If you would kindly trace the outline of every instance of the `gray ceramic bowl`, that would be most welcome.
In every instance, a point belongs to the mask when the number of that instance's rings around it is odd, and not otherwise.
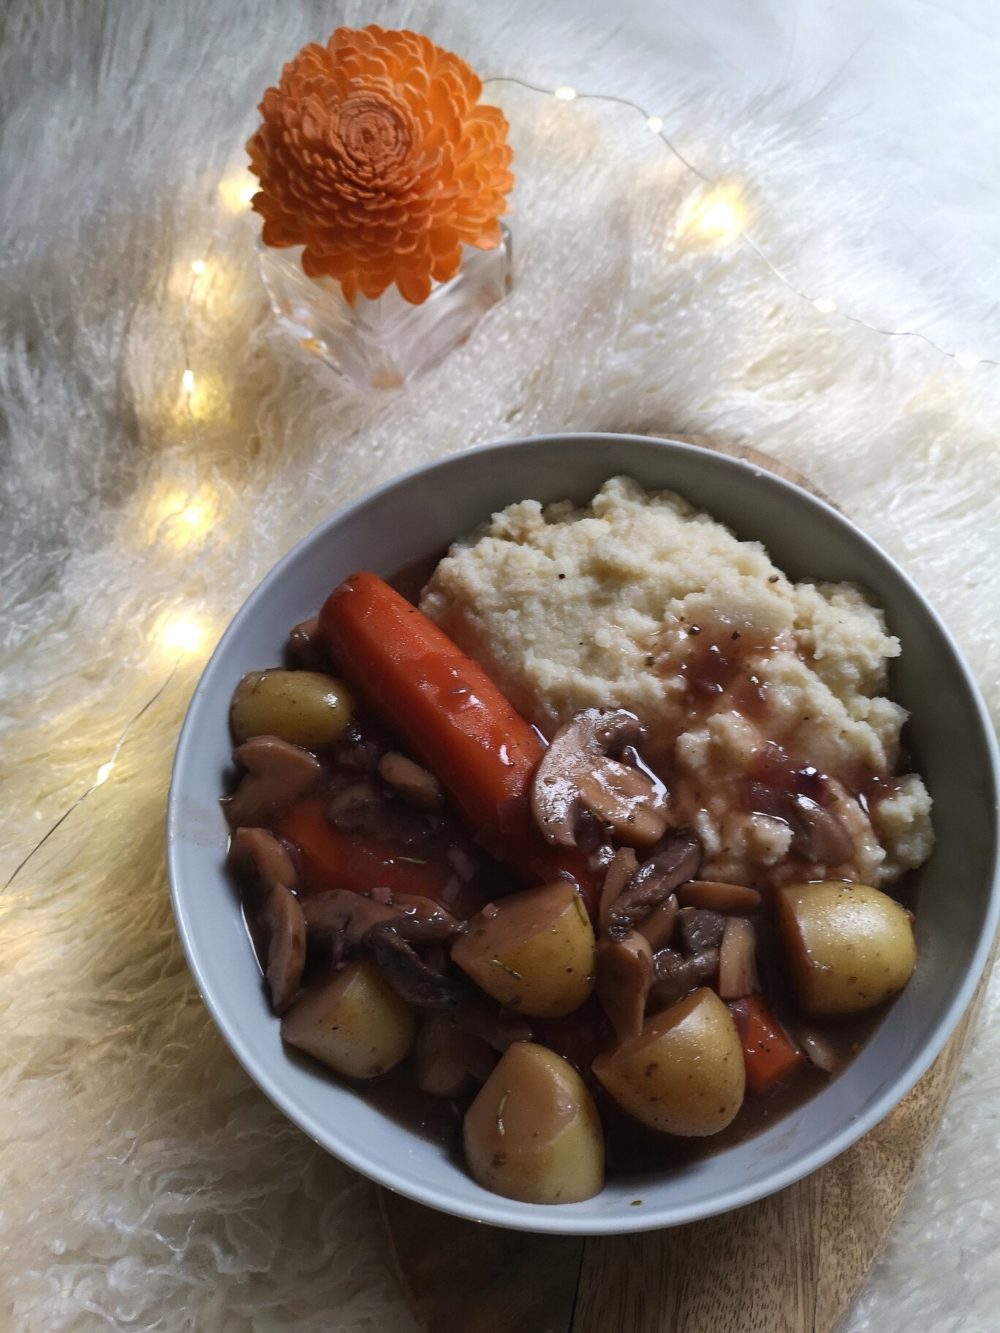
[[[802,490],[745,463],[681,443],[611,435],[568,435],[525,440],[478,449],[411,472],[330,518],[279,562],[242,607],[219,644],[195,692],[178,746],[167,814],[169,869],[177,925],[196,983],[230,1048],[263,1091],[317,1143],[384,1186],[458,1216],[526,1230],[583,1234],[633,1231],[679,1224],[744,1205],[794,1182],[843,1151],[887,1114],[930,1066],[968,1003],[984,965],[1000,907],[997,879],[997,754],[990,724],[970,675],[938,617],[902,572],[844,517]],[[443,547],[507,503],[524,498],[585,500],[614,473],[629,473],[650,488],[673,488],[747,538],[760,539],[790,576],[859,581],[874,593],[904,648],[892,679],[892,695],[910,709],[909,742],[935,801],[936,850],[921,874],[917,929],[920,959],[914,978],[857,1059],[822,1093],[756,1138],[668,1174],[610,1180],[600,1196],[575,1205],[539,1206],[510,1201],[481,1189],[459,1164],[374,1109],[347,1085],[284,1052],[223,864],[228,834],[217,802],[231,753],[226,711],[234,685],[246,670],[278,663],[289,626],[315,612],[335,583],[359,567],[385,573]]]

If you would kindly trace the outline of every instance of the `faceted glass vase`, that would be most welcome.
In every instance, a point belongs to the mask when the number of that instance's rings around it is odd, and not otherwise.
[[[461,268],[452,280],[434,285],[427,300],[418,306],[405,301],[394,285],[374,301],[359,295],[353,308],[344,298],[335,278],[308,278],[301,268],[301,247],[280,250],[259,245],[260,269],[276,318],[305,347],[359,387],[396,388],[441,360],[450,350],[465,340],[481,317],[508,293],[512,284],[512,250],[509,229],[501,223],[501,245],[490,251],[464,246]]]

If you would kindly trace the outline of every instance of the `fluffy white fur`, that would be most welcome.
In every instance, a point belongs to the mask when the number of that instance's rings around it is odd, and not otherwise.
[[[315,1148],[251,1087],[211,1025],[189,978],[173,931],[163,871],[162,818],[173,740],[205,652],[245,594],[283,551],[346,498],[413,463],[493,438],[567,428],[718,434],[756,445],[802,470],[882,543],[934,597],[971,659],[992,705],[1000,705],[1000,641],[995,630],[1000,449],[1000,371],[966,372],[914,342],[880,338],[788,295],[743,247],[665,249],[664,238],[694,183],[624,109],[553,102],[509,87],[490,90],[508,111],[516,153],[516,291],[441,368],[396,395],[354,393],[271,330],[254,264],[254,221],[225,211],[215,187],[239,165],[259,94],[289,55],[339,22],[410,24],[466,55],[477,68],[640,95],[705,169],[749,182],[754,234],[806,289],[834,293],[844,309],[1000,354],[980,255],[936,246],[902,263],[904,161],[880,189],[856,121],[838,117],[833,89],[798,98],[757,96],[716,57],[712,37],[727,5],[672,12],[677,41],[654,48],[524,6],[413,4],[226,3],[11,0],[3,19],[3,340],[0,367],[6,429],[0,533],[4,559],[1,879],[104,763],[124,723],[165,680],[175,654],[156,639],[165,614],[195,610],[210,633],[130,733],[113,774],[67,821],[2,899],[0,1225],[5,1252],[0,1323],[14,1330],[411,1330],[412,1324],[389,1272],[370,1187]],[[987,1333],[1000,1311],[998,1082],[1000,986],[994,985],[965,1074],[926,1172],[847,1329]],[[998,32],[982,8],[962,33],[937,24],[969,66],[947,94],[955,136],[975,114],[995,117]],[[205,539],[180,547],[176,520],[150,530],[172,493],[201,486],[219,498],[218,519]],[[197,380],[193,434],[179,393],[185,336]],[[930,9],[891,5],[905,33],[932,21]],[[194,258],[210,262],[184,316]],[[992,111],[972,95],[990,86]]]

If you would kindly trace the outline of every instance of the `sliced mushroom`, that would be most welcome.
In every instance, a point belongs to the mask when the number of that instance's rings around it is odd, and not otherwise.
[[[380,759],[378,766],[378,773],[406,802],[420,810],[429,812],[440,810],[444,803],[443,791],[436,777],[429,771],[397,751],[389,751]]]
[[[306,750],[276,737],[263,735],[251,738],[234,750],[234,757],[245,772],[234,794],[222,801],[227,820],[232,828],[261,825],[292,806],[314,786],[322,774],[322,767],[317,759]]]
[[[678,924],[684,952],[690,956],[695,955],[711,948],[716,948],[720,945],[725,925],[725,918],[719,913],[700,909],[686,908],[679,911]]]
[[[597,944],[595,969],[596,976],[595,987],[599,999],[614,1028],[619,1041],[625,1041],[639,1034],[642,1028],[647,999],[653,982],[652,950],[646,938],[634,929],[620,939],[605,937]]]
[[[365,934],[363,942],[372,952],[385,979],[402,998],[417,1006],[429,1008],[445,1008],[458,1002],[461,995],[461,986],[430,967],[421,959],[412,946],[399,932],[395,921],[385,921],[372,926]]]
[[[503,1052],[515,1041],[527,1041],[532,1039],[533,1031],[529,1023],[521,1016],[488,1000],[478,993],[470,992],[464,996],[453,1014],[453,1022],[463,1030],[481,1038],[496,1051]]]
[[[393,906],[397,913],[395,928],[402,937],[412,943],[434,943],[450,941],[464,931],[466,924],[440,904],[428,898],[416,895],[396,894],[393,899]]]
[[[791,848],[811,864],[835,867],[851,861],[854,854],[854,844],[843,822],[832,812],[808,797],[794,792],[789,798],[793,814],[791,821],[793,831]]]
[[[397,920],[399,913],[395,907],[377,901],[367,895],[347,890],[328,890],[305,897],[303,905],[304,918],[308,927],[310,947],[315,942],[323,946],[332,946],[335,937],[340,935],[351,949],[356,949],[367,932],[373,925]]]
[[[413,1063],[415,1081],[422,1090],[439,1097],[458,1098],[467,1092],[472,1082],[483,1083],[498,1060],[495,1051],[481,1038],[459,1028],[447,1014],[430,1010],[424,1017],[414,1050]]]
[[[603,931],[607,929],[611,910],[635,875],[638,867],[635,851],[630,848],[620,848],[615,853],[607,869],[599,903],[599,928]]]
[[[638,847],[652,846],[662,836],[667,824],[665,791],[641,770],[611,756],[636,743],[640,732],[638,720],[628,711],[589,709],[579,712],[557,732],[538,767],[532,784],[531,801],[533,816],[545,839],[552,844],[567,847],[577,846],[577,825],[584,810],[610,828],[618,841]]]
[[[296,880],[294,868],[287,852],[273,835],[260,828],[239,828],[232,837],[228,857],[242,880],[244,910],[253,941],[268,984],[274,1013],[281,1014],[290,1006],[300,988],[306,955],[306,927],[301,907],[292,890]]]
[[[325,647],[319,635],[319,616],[308,619],[297,624],[289,633],[287,644],[288,654],[302,667],[309,670],[322,670],[327,664]]]
[[[724,914],[743,915],[759,910],[762,901],[760,893],[752,887],[722,882],[699,880],[691,880],[678,889],[678,900],[682,906],[710,910]]]
[[[654,981],[650,993],[648,1002],[655,1008],[663,1008],[681,999],[699,986],[711,981],[717,973],[719,961],[719,949],[710,948],[686,958],[674,949],[667,948],[658,951],[653,958]]]
[[[759,981],[756,964],[756,936],[752,922],[740,917],[727,917],[725,923],[719,950],[718,994],[725,1000],[742,998],[759,990]]]
[[[654,952],[670,944],[675,930],[679,909],[678,899],[675,894],[671,894],[659,904],[635,927],[647,940]]]
[[[621,935],[641,923],[653,909],[696,873],[701,860],[701,843],[693,832],[681,830],[671,834],[665,848],[641,865],[625,890],[611,907],[608,916],[609,933]]]

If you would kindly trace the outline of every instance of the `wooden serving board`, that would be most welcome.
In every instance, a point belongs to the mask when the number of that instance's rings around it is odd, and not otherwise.
[[[834,1333],[859,1292],[867,1274],[883,1248],[920,1169],[951,1092],[985,992],[989,965],[974,1000],[941,1055],[921,1082],[879,1126],[826,1167],[768,1199],[712,1219],[661,1231],[613,1237],[563,1238],[506,1231],[450,1217],[383,1190],[380,1204],[401,1280],[426,1333]],[[737,455],[814,491],[804,479],[765,455],[699,438],[691,441]]]

